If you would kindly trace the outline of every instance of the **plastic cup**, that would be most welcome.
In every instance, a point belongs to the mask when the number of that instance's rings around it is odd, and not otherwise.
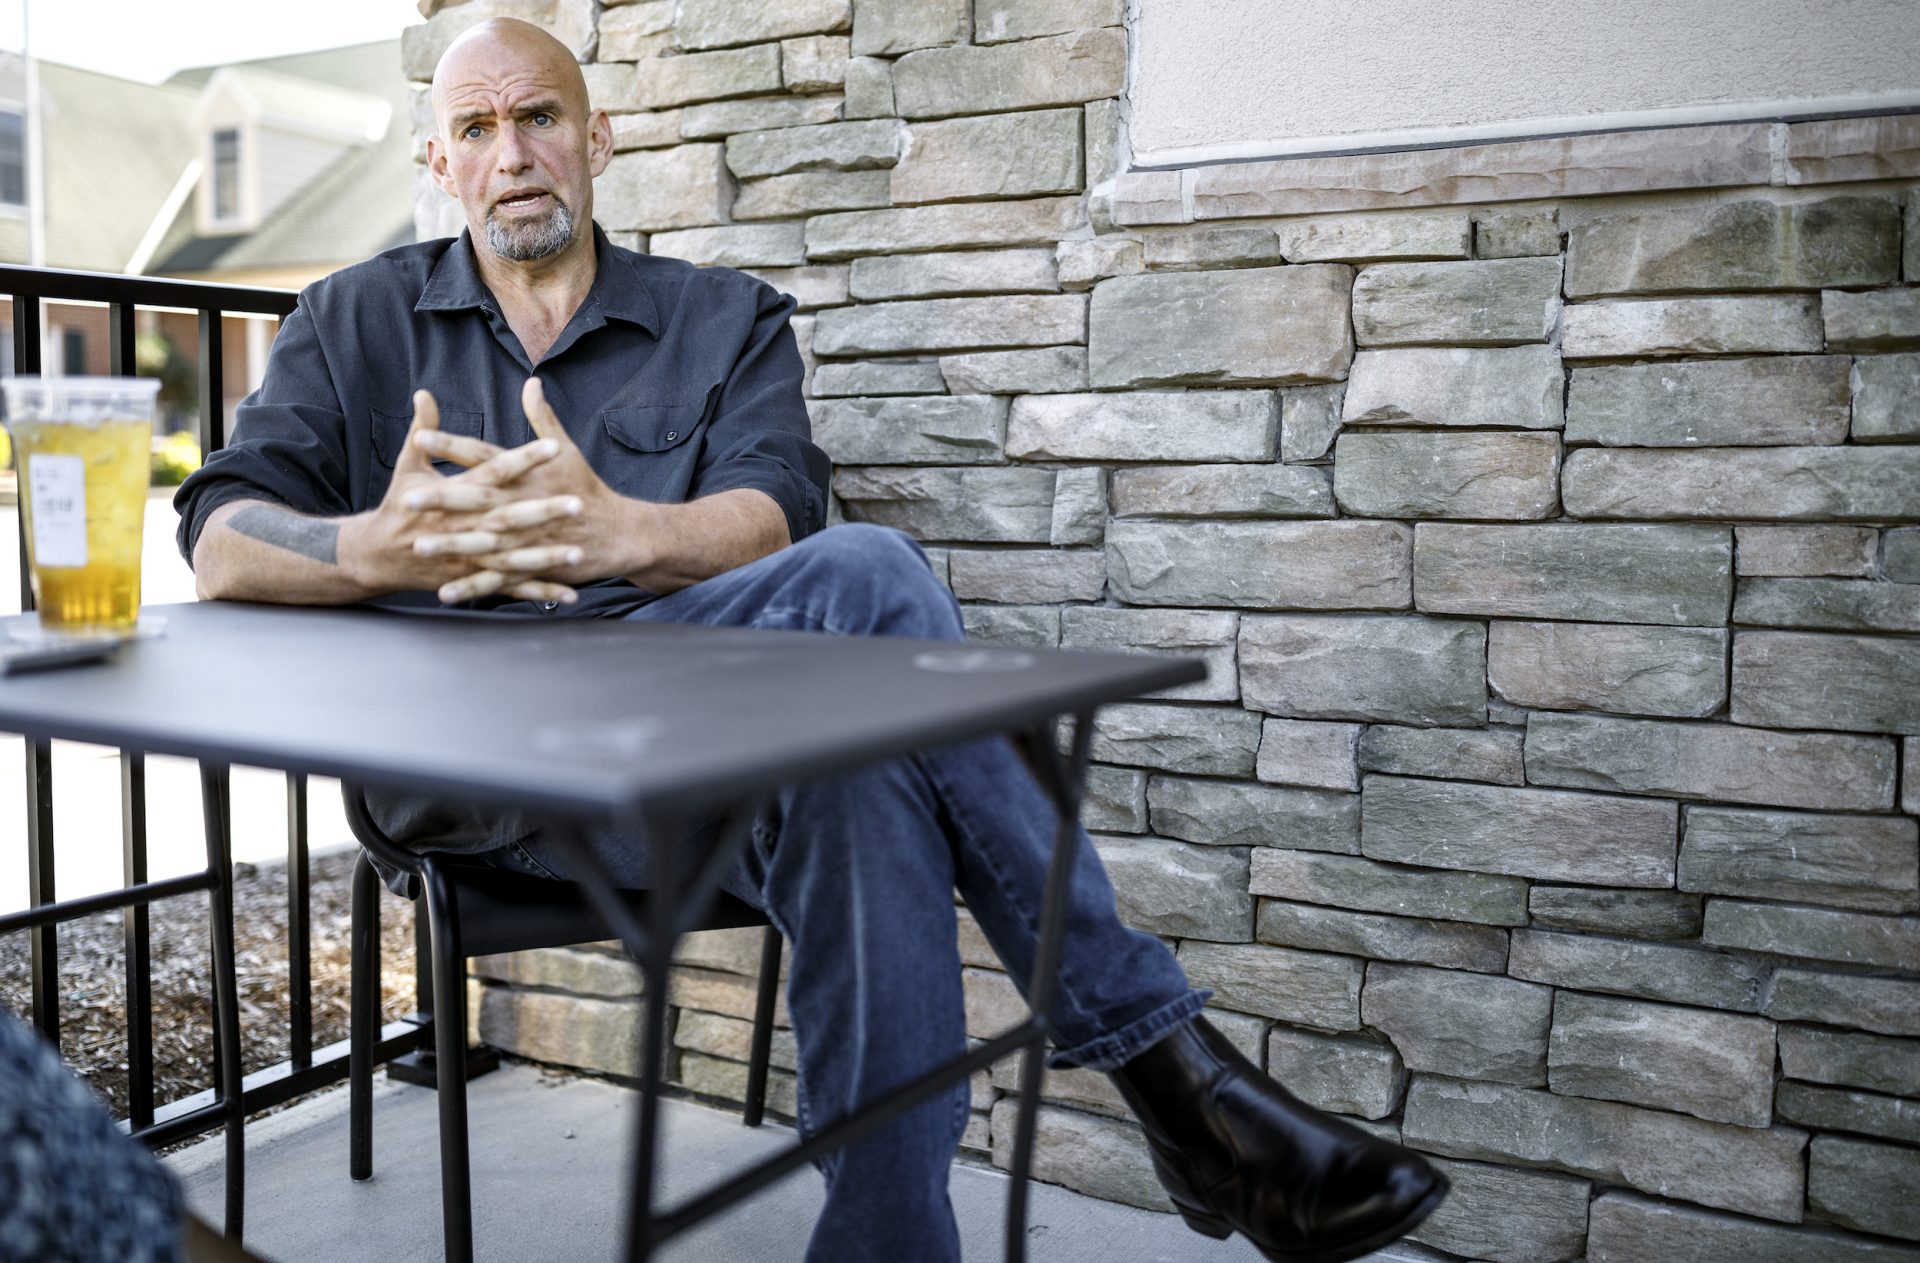
[[[0,380],[16,461],[33,589],[42,631],[54,634],[132,634],[139,616],[142,542],[155,399],[160,383],[152,378],[12,377]]]

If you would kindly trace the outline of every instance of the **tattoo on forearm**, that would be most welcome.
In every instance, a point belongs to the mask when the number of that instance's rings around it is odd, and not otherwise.
[[[333,521],[303,517],[268,506],[255,504],[242,507],[227,518],[226,525],[240,534],[328,565],[337,565],[339,525]]]

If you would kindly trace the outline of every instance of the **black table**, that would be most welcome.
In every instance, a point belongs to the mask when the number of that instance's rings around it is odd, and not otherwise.
[[[207,793],[209,872],[8,917],[0,928],[40,924],[187,890],[208,889],[226,926],[224,969],[216,924],[216,987],[228,1111],[229,1219],[237,1224],[243,1159],[228,869],[221,829],[226,767],[249,764],[540,812],[588,873],[597,869],[577,837],[581,824],[618,820],[665,839],[692,820],[720,817],[722,841],[697,858],[654,847],[655,897],[666,924],[639,925],[605,880],[581,884],[648,973],[645,1062],[629,1252],[635,1258],[836,1145],[845,1143],[999,1058],[1024,1049],[1006,1236],[1008,1259],[1024,1257],[1026,1184],[1066,891],[1068,843],[1077,819],[1094,711],[1099,705],[1202,678],[1201,663],[1184,659],[600,621],[202,603],[153,608],[168,621],[164,636],[133,642],[106,664],[0,679],[0,729],[42,740],[69,739],[200,760]],[[668,968],[675,939],[701,917],[760,805],[784,784],[994,732],[1014,735],[1060,813],[1031,994],[1033,1014],[1023,1023],[801,1144],[670,1211],[654,1212],[652,1186]],[[1056,720],[1072,716],[1070,740],[1056,741]]]

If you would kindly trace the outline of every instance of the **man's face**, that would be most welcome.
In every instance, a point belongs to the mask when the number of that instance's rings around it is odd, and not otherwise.
[[[611,151],[610,128],[603,113],[588,111],[585,88],[578,67],[558,42],[532,28],[479,33],[450,50],[435,78],[435,104],[442,131],[429,141],[429,166],[438,183],[461,202],[473,237],[503,259],[532,262],[565,251],[591,217],[591,181],[605,166]]]

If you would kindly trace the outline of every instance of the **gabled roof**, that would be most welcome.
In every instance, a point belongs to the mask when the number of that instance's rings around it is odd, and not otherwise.
[[[217,69],[204,88],[195,115],[196,126],[204,126],[207,109],[223,91],[240,98],[270,124],[284,129],[304,131],[350,143],[372,142],[384,135],[395,111],[389,101],[366,93],[266,69],[255,63]]]

